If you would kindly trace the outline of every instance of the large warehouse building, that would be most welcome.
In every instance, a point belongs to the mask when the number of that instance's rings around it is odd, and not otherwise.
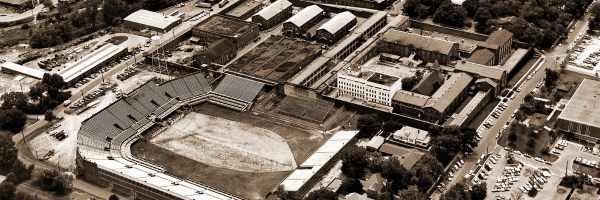
[[[356,16],[351,13],[347,11],[338,14],[336,16],[319,28],[317,29],[316,34],[317,39],[321,41],[326,42],[333,44],[346,35],[346,34],[352,27],[356,26],[357,22]]]
[[[210,42],[224,38],[226,38],[232,41],[236,44],[237,49],[241,49],[248,44],[258,37],[259,33],[259,28],[258,24],[237,19],[232,17],[220,15],[213,15],[208,18],[201,23],[195,26],[192,30],[193,36],[199,37],[202,41],[210,43]]]
[[[10,62],[6,62],[0,65],[3,73],[14,74],[18,74],[23,75],[41,80],[42,79],[45,72],[40,70],[35,69],[24,66]]]
[[[268,29],[281,22],[286,19],[292,15],[292,3],[287,0],[278,0],[252,16],[252,22],[259,23],[262,29]]]
[[[87,55],[81,59],[70,65],[67,69],[57,73],[62,76],[67,85],[70,86],[74,84],[80,80],[88,76],[98,70],[112,61],[121,57],[128,52],[126,47],[120,47],[109,43],[95,51]]]
[[[283,23],[284,31],[287,35],[295,35],[293,34],[299,35],[303,34],[313,26],[319,22],[323,19],[323,9],[316,5],[312,5],[305,8],[300,12],[289,19]]]
[[[262,3],[258,1],[250,0],[246,0],[246,1],[242,3],[238,6],[234,8],[230,11],[225,14],[229,16],[235,17],[241,20],[245,20],[249,18],[256,13],[262,8]]]
[[[597,102],[600,97],[600,82],[588,79],[584,79],[570,100],[566,105],[559,117],[555,127],[564,131],[575,133],[575,137],[586,140],[590,142],[596,143],[600,137],[600,102]]]
[[[182,23],[182,19],[178,17],[170,16],[159,13],[153,12],[146,10],[141,9],[133,13],[126,17],[123,21],[124,27],[138,30],[142,30],[148,28],[149,30],[164,33],[169,31],[173,28]]]

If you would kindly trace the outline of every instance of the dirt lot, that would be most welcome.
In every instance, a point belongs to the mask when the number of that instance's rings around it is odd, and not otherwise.
[[[241,171],[254,172],[262,172],[291,171],[297,167],[292,153],[284,139],[282,137],[271,131],[238,122],[216,117],[191,112],[181,120],[150,141],[156,145],[208,165]]]
[[[151,143],[142,142],[138,142],[131,147],[132,154],[152,161],[167,167],[167,172],[176,176],[184,178],[190,178],[210,185],[217,188],[251,199],[260,199],[286,177],[291,171],[278,172],[254,173],[234,170],[208,165],[175,153]],[[271,131],[278,134],[285,140],[294,157],[296,164],[302,163],[322,144],[325,139],[318,131],[309,131],[276,123],[271,122],[255,116],[248,112],[242,113],[210,104],[206,103],[194,107],[194,112],[246,124]],[[161,133],[157,138],[165,135],[168,133]]]
[[[25,78],[19,81],[13,79],[17,76],[15,75],[11,75],[3,73],[0,73],[0,96],[5,93],[7,92],[14,91],[21,91],[21,85],[22,87],[23,92],[29,92],[31,86],[38,82],[37,81],[31,78]]]

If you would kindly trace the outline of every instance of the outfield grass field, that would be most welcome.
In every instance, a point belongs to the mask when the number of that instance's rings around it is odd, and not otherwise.
[[[151,142],[146,142],[140,141],[131,146],[132,154],[164,166],[167,168],[167,173],[183,178],[189,178],[212,186],[231,193],[250,199],[262,199],[273,188],[277,186],[291,171],[266,172],[249,172],[229,169],[222,167],[211,166],[171,151]],[[324,136],[318,131],[310,131],[269,121],[253,115],[250,111],[242,113],[210,104],[203,104],[195,106],[193,112],[250,125],[277,133],[280,136],[286,141],[297,165],[299,165],[311,155],[325,140]],[[166,133],[161,133],[160,137]]]

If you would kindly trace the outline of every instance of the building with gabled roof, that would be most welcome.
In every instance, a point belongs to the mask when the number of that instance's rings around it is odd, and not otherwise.
[[[383,36],[383,48],[381,48],[384,53],[388,53],[404,57],[408,57],[414,53],[416,54],[415,59],[422,60],[426,63],[430,62],[433,63],[437,61],[442,65],[449,65],[452,57],[458,57],[459,47],[458,43],[446,40],[429,37],[397,30],[388,30]]]
[[[408,170],[410,170],[416,163],[424,154],[424,153],[414,148],[409,149],[409,148],[402,147],[394,144],[388,143],[384,143],[380,149],[380,153],[381,152],[385,154],[392,155],[397,159],[399,159],[400,163]]]
[[[346,35],[347,32],[352,28],[357,25],[357,17],[348,11],[338,14],[326,23],[324,24],[316,30],[316,39],[324,42],[333,44]]]
[[[283,24],[283,30],[286,35],[302,35],[307,31],[313,26],[318,23],[323,19],[323,15],[324,11],[318,5],[312,5],[305,8],[301,11],[287,20]]]
[[[487,49],[491,51],[495,54],[494,61],[497,64],[501,63],[507,56],[509,56],[512,50],[512,41],[513,34],[509,31],[505,29],[501,29],[493,32],[484,43],[478,43],[479,48],[483,48]]]
[[[476,50],[467,60],[467,61],[483,65],[492,66],[496,64],[494,57],[495,57],[495,54],[491,51],[487,49],[478,49],[480,50]]]
[[[147,28],[154,31],[164,33],[169,31],[176,26],[182,23],[182,19],[178,17],[170,16],[163,14],[142,9],[141,9],[129,15],[123,19],[123,23],[124,27],[129,28],[133,28],[137,30],[142,30]]]
[[[290,17],[292,14],[292,3],[287,0],[279,0],[274,2],[265,8],[258,12],[252,16],[252,22],[259,23],[261,29],[268,29]]]
[[[262,2],[257,1],[253,0],[246,0],[246,1],[237,6],[225,14],[229,16],[235,17],[241,20],[245,20],[247,19],[259,11],[263,5]]]
[[[383,178],[380,173],[373,173],[375,174],[370,174],[370,176],[364,180],[360,180],[360,181],[363,186],[363,190],[368,191],[370,191],[369,190],[378,192],[381,191],[387,182],[387,179]]]
[[[355,192],[354,192],[352,193],[351,193],[345,196],[344,197],[345,200],[372,200],[370,197],[369,199],[366,193],[361,195]]]
[[[425,74],[421,80],[415,85],[411,91],[417,93],[428,96],[432,95],[444,82],[444,78],[440,73],[439,75],[439,71],[436,70],[432,72]]]
[[[193,56],[193,58],[195,65],[208,64],[214,63],[222,65],[226,64],[226,63],[237,55],[237,49],[235,43],[230,40],[226,38],[222,38],[213,42],[209,44],[207,50],[199,53]]]
[[[502,87],[507,84],[507,75],[506,70],[496,67],[483,65],[462,60],[456,63],[454,67],[456,71],[468,73],[472,75],[476,78],[489,78],[495,81]]]

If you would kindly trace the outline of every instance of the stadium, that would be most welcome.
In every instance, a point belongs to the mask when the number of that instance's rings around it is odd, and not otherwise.
[[[77,165],[81,170],[84,179],[137,199],[258,199],[263,198],[305,160],[324,142],[324,137],[320,132],[291,127],[266,120],[247,112],[259,96],[264,93],[264,83],[225,73],[210,85],[202,73],[196,73],[158,85],[152,81],[148,81],[84,121],[78,133]],[[326,116],[331,116],[331,104],[321,103],[317,109],[310,109],[312,104],[300,103],[308,111],[309,118],[324,120]],[[296,107],[282,108],[284,113],[297,114]]]

